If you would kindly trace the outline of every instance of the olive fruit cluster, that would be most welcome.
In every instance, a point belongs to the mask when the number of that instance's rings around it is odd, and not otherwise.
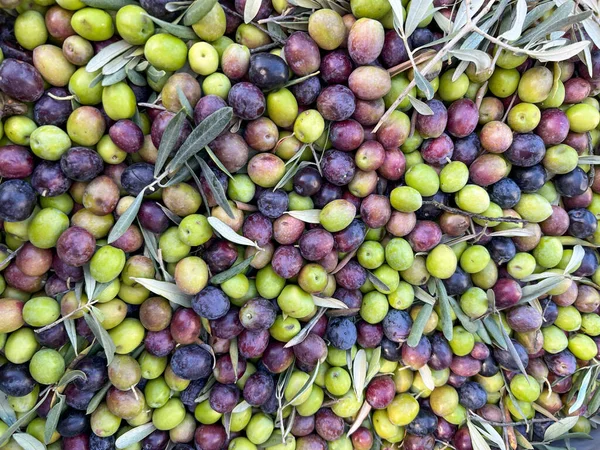
[[[0,449],[127,450],[334,450],[479,448],[481,439],[498,448],[508,426],[515,446],[544,442],[556,416],[566,431],[588,433],[600,405],[600,280],[599,257],[600,177],[594,176],[600,135],[600,50],[591,44],[586,58],[548,63],[496,43],[488,47],[489,68],[446,59],[419,73],[444,46],[444,20],[454,20],[461,1],[435,0],[409,37],[398,31],[398,20],[413,21],[418,2],[378,0],[331,1],[335,8],[300,8],[285,0],[228,0],[195,2],[84,0],[0,0]]]

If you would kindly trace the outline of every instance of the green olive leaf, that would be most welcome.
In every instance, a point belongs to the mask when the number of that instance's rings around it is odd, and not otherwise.
[[[213,195],[216,202],[227,214],[230,218],[234,219],[235,215],[227,197],[225,190],[213,171],[204,160],[197,155],[195,155],[203,175],[207,181],[207,185]],[[199,190],[203,192],[202,184],[199,184]]]
[[[186,294],[174,283],[156,280],[148,278],[142,278],[132,277],[132,279],[143,286],[150,291],[167,299],[172,302],[185,307],[190,308],[191,304],[192,295]]]
[[[442,326],[442,329],[444,336],[447,340],[451,340],[453,337],[453,322],[451,314],[451,309],[447,293],[445,286],[441,280],[436,278],[435,282],[437,290],[440,307],[440,318]]]
[[[74,351],[76,357],[78,353],[78,347],[77,334],[74,319],[69,318],[64,321],[65,328],[70,341]]]
[[[284,348],[289,348],[299,344],[304,341],[309,334],[312,329],[323,315],[327,309],[324,308],[319,308],[317,314],[309,321],[307,325],[302,328],[298,334],[297,334],[285,344]]]
[[[238,350],[237,338],[233,338],[230,342],[230,346],[229,350],[231,361],[232,366],[236,380],[237,380],[238,376],[239,351]]]
[[[367,374],[367,365],[366,353],[364,349],[360,349],[356,354],[353,364],[353,385],[355,394],[357,398],[361,398],[365,387],[365,383]]]
[[[419,343],[422,337],[424,329],[430,317],[433,310],[433,306],[429,303],[425,303],[422,307],[418,314],[416,319],[413,323],[407,342],[408,346],[412,347],[416,347]]]
[[[390,291],[390,288],[374,274],[370,271],[367,271],[367,276],[369,280],[377,289],[381,291],[388,292]]]
[[[247,0],[244,9],[244,22],[247,24],[251,22],[255,18],[259,11],[261,4],[261,0]]]
[[[187,115],[188,117],[193,118],[194,109],[193,108],[190,103],[188,99],[183,92],[180,86],[177,86],[176,90],[177,90],[178,99],[181,105],[183,110]]]
[[[14,433],[13,438],[17,443],[21,447],[25,450],[46,450],[45,445],[41,443],[41,442],[31,435],[26,433]]]
[[[112,228],[107,239],[109,244],[110,244],[117,240],[124,234],[135,219],[140,208],[143,200],[145,189],[143,189],[137,196],[130,206],[127,209],[119,218]]]
[[[581,385],[579,388],[578,394],[576,400],[569,409],[569,414],[571,414],[582,406],[587,397],[588,391],[589,386],[592,379],[592,374],[593,370],[591,368],[586,371],[586,374],[582,381]]]
[[[54,406],[50,410],[47,416],[44,431],[44,443],[48,444],[52,438],[53,435],[56,430],[64,405],[65,401],[65,396],[61,394],[57,394],[58,400]]]
[[[16,415],[8,402],[8,397],[4,392],[0,392],[0,419],[9,426],[13,424],[17,419]]]
[[[201,122],[192,132],[177,152],[175,156],[167,166],[167,170],[169,174],[173,174],[183,167],[185,162],[211,142],[222,133],[229,123],[233,116],[233,111],[231,107],[225,107],[214,112]]]
[[[150,422],[133,428],[119,436],[115,442],[115,446],[119,449],[123,449],[133,445],[139,442],[156,430],[156,427]]]
[[[243,261],[220,273],[210,278],[210,283],[215,285],[219,285],[239,274],[245,271],[250,265],[255,256],[254,254]]]
[[[99,341],[104,350],[107,360],[107,365],[109,365],[112,361],[116,352],[116,347],[113,341],[109,335],[106,329],[103,328],[99,320],[95,315],[91,314],[84,314],[84,318],[97,340]]]
[[[29,423],[31,419],[35,416],[37,409],[43,404],[50,393],[50,390],[46,390],[45,394],[41,398],[34,406],[31,410],[23,414],[12,424],[9,427],[0,437],[0,447],[7,443],[8,441],[15,432],[20,429],[21,426]]]
[[[251,246],[256,248],[261,251],[264,250],[259,247],[257,243],[245,237],[238,234],[226,224],[216,217],[210,215],[207,219],[213,230],[217,232],[221,237],[233,243],[246,246]]]
[[[300,210],[286,211],[285,214],[302,221],[306,223],[319,224],[320,220],[319,218],[321,211],[320,209],[310,209],[308,210]]]
[[[104,87],[113,85],[118,83],[122,81],[126,78],[126,73],[125,68],[121,68],[116,72],[109,75],[104,75],[101,83]]]
[[[411,4],[411,6],[408,10],[406,21],[404,25],[404,29],[406,36],[412,35],[419,25],[419,23],[434,13],[433,8],[433,0],[421,0]]]
[[[458,303],[453,297],[448,297],[449,302],[457,317],[464,329],[472,333],[476,333],[479,327],[477,323],[473,321],[463,312]]]
[[[123,40],[121,40],[107,46],[103,49],[90,60],[86,66],[86,72],[92,73],[101,69],[108,63],[118,56],[122,54],[134,46]],[[105,0],[108,1],[113,1],[117,2],[121,0]]]
[[[227,169],[220,160],[214,153],[208,145],[204,147],[206,152],[214,163],[218,166],[220,170],[226,174],[229,178],[233,180],[234,179],[230,172]]]
[[[194,24],[200,20],[210,12],[218,0],[195,0],[188,9],[185,14],[183,20],[184,25],[189,26]]]
[[[284,408],[288,407],[304,394],[305,394],[308,389],[311,389],[318,374],[321,362],[317,361],[316,367],[313,371],[311,376],[302,387],[290,401],[286,403],[283,407]]]
[[[100,404],[104,398],[107,392],[112,385],[109,380],[94,396],[91,400],[87,407],[86,414],[89,415],[93,413],[97,408]]]
[[[79,370],[69,370],[62,376],[57,385],[59,387],[65,386],[71,382],[77,379],[81,379],[86,380],[87,376],[83,371]]]
[[[347,305],[341,301],[337,299],[329,297],[321,297],[316,295],[312,295],[313,303],[314,301],[315,306],[326,308],[337,309],[348,309]]]
[[[547,428],[544,434],[544,442],[551,442],[559,438],[567,432],[576,424],[579,419],[579,416],[570,416],[562,419],[555,423],[554,423]]]
[[[472,420],[467,419],[467,425],[471,439],[473,444],[473,448],[477,450],[492,450],[482,435],[480,431],[471,421]]]
[[[232,411],[232,413],[239,413],[244,411],[252,407],[251,405],[244,400],[243,399]]]
[[[174,149],[183,127],[186,120],[186,115],[184,111],[179,111],[168,123],[163,134],[158,150],[154,171],[154,176],[157,177],[160,173],[169,156]]]
[[[186,26],[173,24],[154,17],[148,14],[144,13],[144,15],[151,19],[154,23],[164,30],[173,35],[182,39],[187,39],[189,40],[194,39],[198,39],[198,37],[190,27]]]

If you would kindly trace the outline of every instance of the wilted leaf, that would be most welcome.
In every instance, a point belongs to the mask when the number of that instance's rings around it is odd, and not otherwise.
[[[171,301],[177,304],[188,308],[191,307],[191,301],[192,295],[186,294],[174,283],[167,282],[146,278],[140,278],[132,277],[132,279],[143,286],[150,291]]]
[[[145,424],[138,426],[126,432],[119,436],[115,442],[115,446],[120,449],[123,449],[133,445],[139,442],[152,433],[157,428],[150,422]]]

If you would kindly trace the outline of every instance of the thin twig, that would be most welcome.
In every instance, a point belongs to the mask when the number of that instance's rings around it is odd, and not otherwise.
[[[528,221],[524,219],[515,218],[511,217],[490,217],[478,214],[467,212],[457,208],[450,207],[434,200],[427,200],[422,202],[424,206],[425,205],[429,205],[434,206],[444,211],[445,211],[485,221],[496,222],[521,223],[528,223]]]
[[[482,9],[480,13],[471,22],[460,29],[457,33],[427,64],[421,71],[421,75],[425,76],[435,67],[438,62],[442,61],[449,51],[454,48],[457,43],[466,35],[475,29],[475,24],[484,16],[489,12],[496,0],[490,0]],[[408,84],[404,90],[396,99],[379,121],[373,130],[375,133],[384,124],[392,113],[416,85],[416,77],[413,77],[413,80]]]
[[[555,420],[548,418],[539,418],[537,419],[531,419],[527,421],[513,422],[507,423],[509,422],[496,422],[484,420],[486,421],[484,422],[492,426],[505,427],[510,427],[522,425],[527,425],[533,423],[542,423],[555,422]]]

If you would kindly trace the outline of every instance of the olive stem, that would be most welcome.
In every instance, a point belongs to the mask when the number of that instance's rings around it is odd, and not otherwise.
[[[72,317],[76,313],[87,309],[91,311],[90,307],[99,301],[97,300],[93,300],[77,308],[68,314],[62,317],[56,321],[44,327],[34,330],[36,334],[47,330],[59,324]]]
[[[493,222],[525,223],[528,223],[528,221],[524,219],[515,218],[509,217],[490,217],[479,214],[467,212],[460,209],[447,206],[442,203],[438,202],[434,200],[427,200],[422,202],[424,206],[425,205],[431,205],[445,211],[466,216],[477,219],[482,220]]]
[[[421,75],[426,76],[433,67],[445,57],[450,50],[454,48],[457,43],[466,35],[476,28],[476,24],[481,18],[487,14],[495,2],[495,0],[490,0],[487,5],[483,7],[481,11],[476,18],[460,29],[457,33],[427,64],[421,71]],[[381,118],[373,130],[374,133],[384,124],[392,113],[416,85],[416,78],[412,78],[414,79],[408,84],[404,90],[396,99]]]

